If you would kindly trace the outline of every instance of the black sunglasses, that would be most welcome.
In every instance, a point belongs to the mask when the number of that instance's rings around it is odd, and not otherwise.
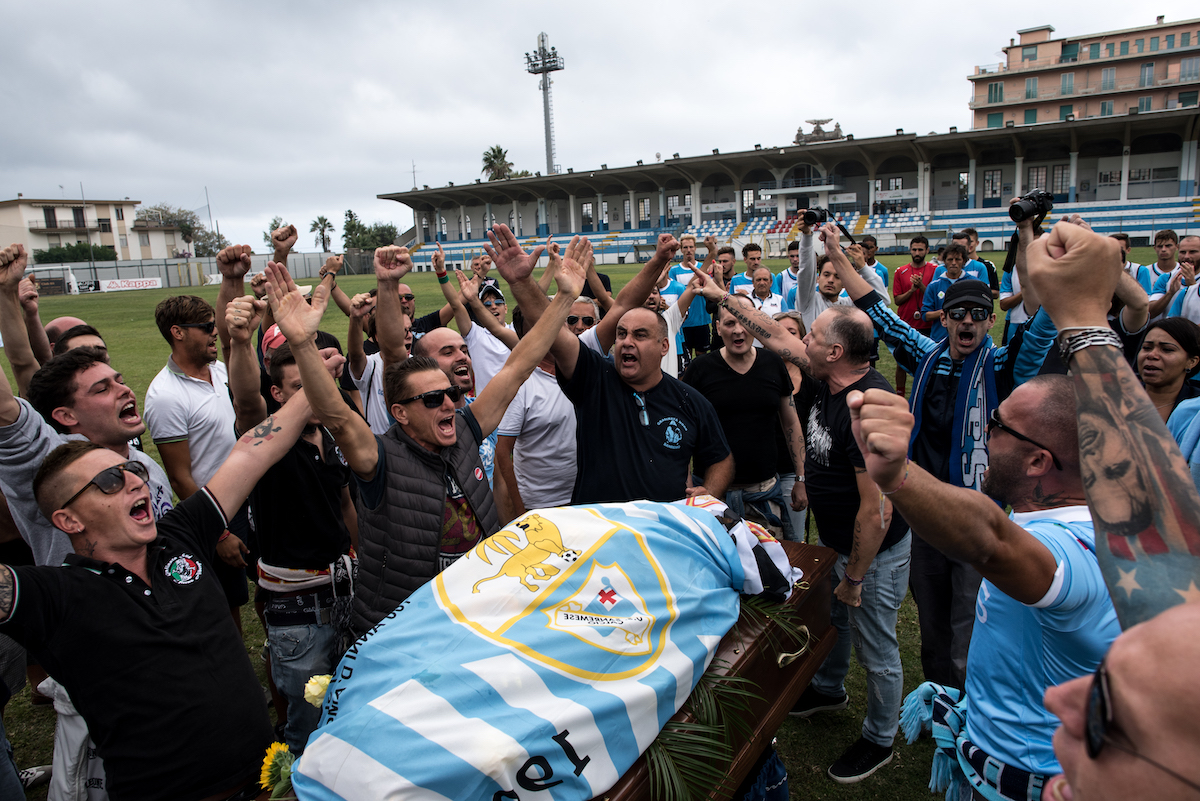
[[[1159,763],[1116,741],[1109,732],[1121,731],[1114,722],[1110,689],[1105,665],[1103,660],[1094,675],[1088,698],[1085,722],[1085,743],[1088,756],[1092,759],[1097,759],[1106,744],[1143,761],[1155,767],[1196,790],[1200,791],[1200,785],[1184,777]]]
[[[1031,444],[1040,449],[1047,451],[1051,456],[1056,469],[1062,471],[1063,467],[1053,452],[1046,446],[1018,432],[1001,422],[997,409],[993,409],[987,427],[987,433],[989,437],[994,429],[999,429],[1007,433],[1017,439]]]
[[[463,390],[457,387],[429,391],[396,402],[400,404],[407,404],[419,400],[423,402],[426,408],[434,409],[440,407],[443,403],[444,397],[448,395],[453,403],[457,403],[463,394]]]
[[[957,307],[946,311],[947,316],[952,320],[957,321],[962,321],[967,317],[968,310],[973,321],[978,322],[983,322],[990,316],[991,312],[983,308],[975,307],[968,309],[965,307]]]
[[[60,507],[64,509],[77,499],[93,485],[106,495],[114,495],[123,488],[125,484],[124,472],[127,471],[146,483],[150,477],[147,469],[141,462],[130,460],[118,465],[104,469],[94,477]]]
[[[585,316],[569,315],[566,319],[567,325],[576,325],[581,319],[585,325],[591,328],[595,323],[595,318],[592,316]]]
[[[497,306],[505,306],[507,305],[505,301],[500,299],[494,300],[486,300],[482,302],[485,307],[490,308]]]
[[[216,325],[215,321],[210,321],[205,323],[197,323],[177,324],[182,328],[196,328],[202,330],[206,335],[210,335],[214,332]]]
[[[403,293],[399,295],[400,299],[404,301],[412,301],[415,299],[415,295],[411,293]]]

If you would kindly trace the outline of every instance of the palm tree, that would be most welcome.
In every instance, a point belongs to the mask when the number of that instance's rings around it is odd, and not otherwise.
[[[325,216],[321,215],[311,223],[310,232],[316,232],[315,244],[321,247],[321,252],[329,252],[330,242],[330,236],[334,230],[334,226]]]
[[[509,177],[513,164],[507,160],[507,151],[497,144],[485,150],[482,156],[483,169],[480,171],[488,175],[488,180],[499,180]]]

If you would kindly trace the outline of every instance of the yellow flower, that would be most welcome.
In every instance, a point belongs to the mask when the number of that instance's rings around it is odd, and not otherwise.
[[[323,700],[332,677],[327,674],[311,676],[306,684],[304,690],[304,697],[307,702],[318,708],[322,706]]]
[[[290,768],[295,757],[290,753],[287,744],[275,742],[268,747],[261,770],[260,779],[260,787],[270,790],[279,783],[284,767]]]

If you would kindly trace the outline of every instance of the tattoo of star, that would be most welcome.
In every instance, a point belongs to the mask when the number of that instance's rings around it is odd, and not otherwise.
[[[1133,591],[1143,589],[1136,579],[1137,568],[1127,571],[1117,568],[1121,577],[1116,585],[1127,592],[1127,598],[1131,596]]]
[[[1193,602],[1200,601],[1200,587],[1199,589],[1193,579],[1186,590],[1173,590],[1184,599],[1184,602]]]

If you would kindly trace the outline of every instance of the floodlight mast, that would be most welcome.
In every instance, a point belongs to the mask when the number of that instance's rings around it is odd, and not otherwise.
[[[550,73],[565,69],[564,59],[557,54],[556,48],[550,47],[547,33],[539,33],[537,49],[532,53],[525,53],[527,72],[542,76],[539,87],[543,94],[543,102],[545,126],[545,137],[547,168],[547,174],[555,174],[559,171],[555,162],[555,149],[553,131],[551,99],[551,84]]]

